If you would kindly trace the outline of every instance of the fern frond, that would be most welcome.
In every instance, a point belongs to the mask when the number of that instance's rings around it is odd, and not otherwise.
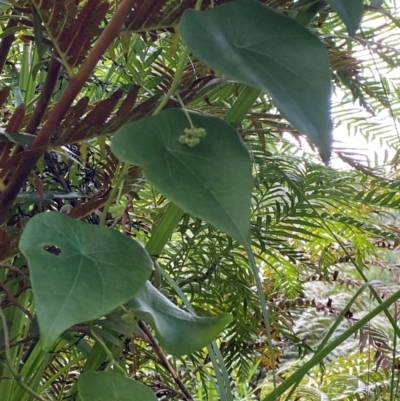
[[[107,13],[109,6],[107,1],[103,0],[88,0],[81,10],[74,0],[61,1],[53,0],[33,0],[34,6],[43,23],[47,34],[64,65],[71,75],[72,69],[84,59],[97,32],[98,26]]]
[[[105,1],[92,0],[87,2],[72,25],[67,27],[62,33],[60,40],[61,45],[66,55],[68,63],[72,66],[76,66],[82,62],[89,50],[92,41],[95,36],[99,26],[109,9],[109,4]]]

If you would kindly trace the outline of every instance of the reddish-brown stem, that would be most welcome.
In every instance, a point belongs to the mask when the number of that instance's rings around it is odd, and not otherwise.
[[[140,321],[139,320],[138,325],[147,337],[151,346],[156,354],[160,361],[169,372],[181,390],[189,401],[194,401],[191,395],[175,371],[169,362],[167,358],[159,346],[156,340],[144,322]]]
[[[3,69],[10,49],[13,42],[15,38],[15,35],[9,35],[2,39],[0,43],[0,73]],[[8,22],[6,28],[4,29],[5,31],[18,25],[18,20],[14,17],[16,16],[11,16],[11,17]]]
[[[36,104],[34,110],[25,130],[26,132],[31,134],[35,134],[38,127],[45,113],[56,85],[61,66],[60,62],[56,58],[52,58],[49,67],[48,72],[42,91]],[[14,169],[13,165],[14,164],[10,162],[2,171],[2,176],[5,177]],[[18,158],[18,162],[20,162],[22,156],[24,157],[29,156],[26,152],[22,155],[21,155],[23,150],[22,147],[18,149],[13,158]]]
[[[59,124],[67,111],[94,69],[96,65],[113,41],[118,35],[121,28],[133,6],[133,0],[122,0],[114,15],[104,30],[83,64],[76,74],[70,78],[70,81],[61,99],[55,106],[46,122],[33,143],[31,148],[29,154],[22,158],[21,162],[11,180],[7,185],[6,189],[0,194],[0,224],[4,223],[14,200],[40,157],[45,150],[51,143],[51,139]]]
[[[56,85],[61,66],[60,62],[53,56],[50,63],[47,74],[46,79],[32,115],[27,125],[26,130],[27,133],[34,134],[42,119],[45,112],[50,101]]]
[[[10,302],[14,305],[21,309],[25,314],[32,322],[33,319],[33,315],[24,307],[23,307],[13,294],[9,291],[7,287],[0,281],[0,289],[3,290]]]
[[[30,279],[23,271],[16,267],[12,265],[4,264],[0,264],[0,268],[4,268],[14,272],[20,275],[26,279],[29,283]]]

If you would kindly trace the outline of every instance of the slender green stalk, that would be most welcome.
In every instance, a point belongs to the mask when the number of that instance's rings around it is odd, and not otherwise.
[[[17,371],[14,366],[14,362],[11,356],[10,349],[10,341],[8,328],[6,319],[3,312],[3,310],[0,306],[0,318],[2,323],[6,358],[8,367],[10,371],[14,377],[19,386],[20,386],[28,393],[38,401],[46,401],[42,397],[25,384],[23,378]]]
[[[236,101],[229,110],[225,117],[225,121],[236,127],[237,127],[246,116],[248,112],[262,92],[257,89],[247,86],[243,86]]]
[[[179,207],[172,203],[170,203],[167,207],[161,218],[152,231],[150,239],[146,245],[146,249],[149,254],[154,257],[158,257],[162,252],[167,242],[168,242],[184,213]]]
[[[29,44],[24,44],[22,48],[21,62],[21,66],[19,74],[19,88],[25,93],[24,98],[24,103],[26,103],[28,99],[26,98],[27,94],[27,91],[29,83],[29,73],[30,61],[29,57],[30,53],[30,48]]]
[[[231,386],[230,385],[229,376],[224,362],[222,358],[220,353],[215,353],[218,346],[214,340],[207,348],[214,370],[217,380],[217,390],[221,401],[232,401],[232,393],[230,390]],[[194,315],[196,316],[195,310],[180,287],[166,271],[160,267],[160,271],[162,275],[169,283],[178,295],[187,309]],[[214,387],[216,384],[213,380]],[[217,358],[218,356],[219,364]]]
[[[27,336],[29,331],[30,323],[25,314],[20,308],[14,306],[5,309],[3,312],[6,321],[9,322],[8,337],[14,341],[17,339],[25,339]],[[12,399],[16,382],[13,380],[0,380],[0,393],[10,399]],[[27,290],[17,298],[19,302],[26,310],[27,306],[31,310],[32,295],[31,291]],[[10,352],[11,360],[16,361],[21,361],[23,353],[23,346],[12,346]],[[15,294],[20,287],[20,279],[16,279],[7,282],[7,288],[9,292]],[[11,374],[7,366],[2,367],[0,366],[1,375],[8,376]],[[20,365],[15,367],[18,372],[19,371]]]
[[[99,368],[104,361],[104,359],[108,357],[107,356],[104,350],[101,345],[97,342],[95,342],[88,357],[86,358],[82,373],[89,371],[93,371],[99,369]]]
[[[103,209],[100,219],[99,225],[104,227],[105,223],[107,214],[110,207],[114,200],[118,198],[117,194],[121,192],[121,187],[123,184],[126,176],[129,169],[130,165],[126,163],[119,162],[116,171],[120,173],[118,174],[117,178],[109,195],[106,203]]]
[[[399,380],[396,376],[396,370],[395,363],[396,357],[397,343],[397,339],[398,339],[397,335],[394,335],[392,358],[393,362],[391,367],[390,392],[390,396],[389,401],[394,401],[395,395],[399,393],[397,391],[395,388],[395,382],[397,382],[397,388],[399,384]],[[394,316],[398,316],[398,307],[397,303],[395,303],[394,308]]]
[[[92,328],[90,328],[90,333],[91,335],[101,347],[104,351],[106,353],[108,360],[109,358],[109,363],[105,369],[106,372],[112,368],[116,368],[126,377],[126,373],[124,369],[115,361],[114,356],[110,350],[106,345],[102,339],[96,334]]]
[[[188,112],[179,94],[177,94],[177,97],[180,104],[183,112],[184,112],[187,119],[189,123],[190,128],[192,129],[196,128],[195,127],[189,113]]]
[[[19,373],[25,378],[25,382],[29,385],[30,388],[37,392],[38,392],[39,387],[42,383],[43,376],[54,354],[61,350],[69,342],[65,338],[61,338],[51,352],[44,351],[40,340],[36,343],[32,342],[32,349],[29,355],[24,356],[25,361]],[[21,388],[15,388],[9,401],[31,401],[31,397]],[[18,359],[22,361],[22,358]]]
[[[179,87],[181,80],[187,61],[188,51],[187,47],[184,47],[183,51],[180,57],[179,64],[174,76],[173,81],[170,88],[167,93],[162,99],[155,111],[154,110],[153,116],[158,114],[162,111],[169,100],[175,93]]]
[[[264,292],[260,278],[258,268],[254,256],[253,252],[250,245],[246,250],[248,257],[250,266],[252,270],[257,289],[259,299],[261,304],[261,308],[265,324],[269,351],[273,376],[273,382],[274,390],[277,400],[276,387],[275,369],[274,356],[274,352],[273,348],[270,322],[267,304],[266,304]]]
[[[217,382],[212,382],[216,391],[218,392],[218,398],[222,401],[227,401],[232,399],[231,391],[229,391],[230,388],[229,379],[227,383],[225,380],[226,374],[223,374],[222,370],[226,371],[225,365],[223,365],[219,366],[215,353],[215,349],[218,348],[214,340],[209,346],[208,344],[207,348],[208,354],[212,363]],[[225,366],[223,370],[221,366]]]
[[[36,77],[34,75],[34,68],[38,61],[38,54],[36,46],[34,47],[33,56],[29,55],[29,69],[27,85],[25,89],[25,94],[24,101],[27,108],[27,111],[32,111],[32,105],[31,103],[35,96]]]
[[[226,368],[224,360],[221,352],[220,349],[215,341],[211,342],[211,346],[215,355],[216,359],[217,360],[214,359],[213,363],[214,371],[216,366],[219,366],[222,375],[222,379],[221,382],[224,383],[224,395],[225,395],[224,399],[228,401],[233,401],[233,395],[231,389],[231,384],[229,378],[229,374]],[[211,359],[213,354],[209,354]]]
[[[162,99],[160,103],[152,115],[156,115],[161,112],[169,100],[175,93],[179,87],[184,70],[186,65],[188,54],[188,49],[185,45],[183,51],[180,57],[178,66],[174,76],[173,81],[170,88],[167,93]],[[195,7],[195,10],[201,10],[202,0],[197,0]]]

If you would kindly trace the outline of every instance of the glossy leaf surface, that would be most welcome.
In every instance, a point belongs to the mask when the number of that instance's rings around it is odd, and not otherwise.
[[[152,261],[143,247],[133,240],[112,229],[86,224],[73,219],[61,213],[52,212],[39,214],[29,220],[20,241],[20,249],[28,261],[33,291],[37,302],[37,316],[44,347],[48,349],[63,331],[75,324],[100,317],[132,298],[145,283],[152,271]]]
[[[149,182],[160,192],[186,211],[209,222],[232,236],[245,246],[250,243],[250,204],[253,185],[250,156],[239,135],[232,127],[220,119],[193,114],[190,117],[195,126],[205,129],[207,135],[195,146],[191,147],[178,141],[189,126],[188,118],[182,110],[167,110],[154,117],[150,117],[128,124],[120,129],[112,139],[112,150],[120,160],[143,167],[144,173]]]
[[[201,349],[213,340],[225,327],[232,320],[231,315],[226,314],[216,317],[199,317],[183,311],[176,306],[149,282],[147,282],[140,292],[129,302],[129,306],[134,312],[137,317],[145,321],[155,328],[160,345],[169,353],[176,356],[192,353]]]
[[[309,137],[318,146],[322,158],[326,161],[330,158],[332,124],[330,114],[331,80],[329,63],[325,47],[315,35],[297,21],[273,10],[258,2],[249,0],[240,0],[227,3],[205,12],[192,10],[186,11],[180,23],[180,33],[183,40],[198,58],[217,71],[235,80],[257,88],[271,95],[278,109],[295,128]]]
[[[364,0],[324,0],[336,11],[343,21],[350,35],[354,36],[360,24],[362,18],[364,5]]]
[[[150,388],[132,379],[125,377],[120,374],[109,372],[94,372],[92,371],[81,374],[78,380],[78,393],[82,401],[157,401],[156,397]]]

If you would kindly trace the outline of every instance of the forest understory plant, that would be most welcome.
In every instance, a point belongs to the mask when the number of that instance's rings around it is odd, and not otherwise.
[[[396,122],[399,102],[396,81],[383,75],[399,66],[400,57],[387,33],[398,31],[395,6],[359,0],[186,1],[25,0],[1,2],[0,83],[0,180],[0,399],[8,401],[49,400],[155,400],[161,397],[174,400],[311,399],[366,398],[372,395],[392,400],[397,392],[398,282],[398,267],[389,260],[396,257],[400,233],[395,223],[400,202],[396,154],[385,169],[368,166],[332,142],[333,127],[343,122],[367,136],[381,125],[337,113],[358,102],[360,115],[390,115]],[[362,369],[341,376],[323,369],[356,354],[335,355],[341,347],[354,347],[353,335],[358,335]],[[350,296],[343,304],[334,294],[323,300],[306,293],[321,282]],[[377,267],[387,272],[386,281],[370,280],[370,271]],[[302,329],[312,310],[315,337]],[[347,171],[330,167],[331,158],[349,163]],[[323,313],[334,318],[324,323]]]

